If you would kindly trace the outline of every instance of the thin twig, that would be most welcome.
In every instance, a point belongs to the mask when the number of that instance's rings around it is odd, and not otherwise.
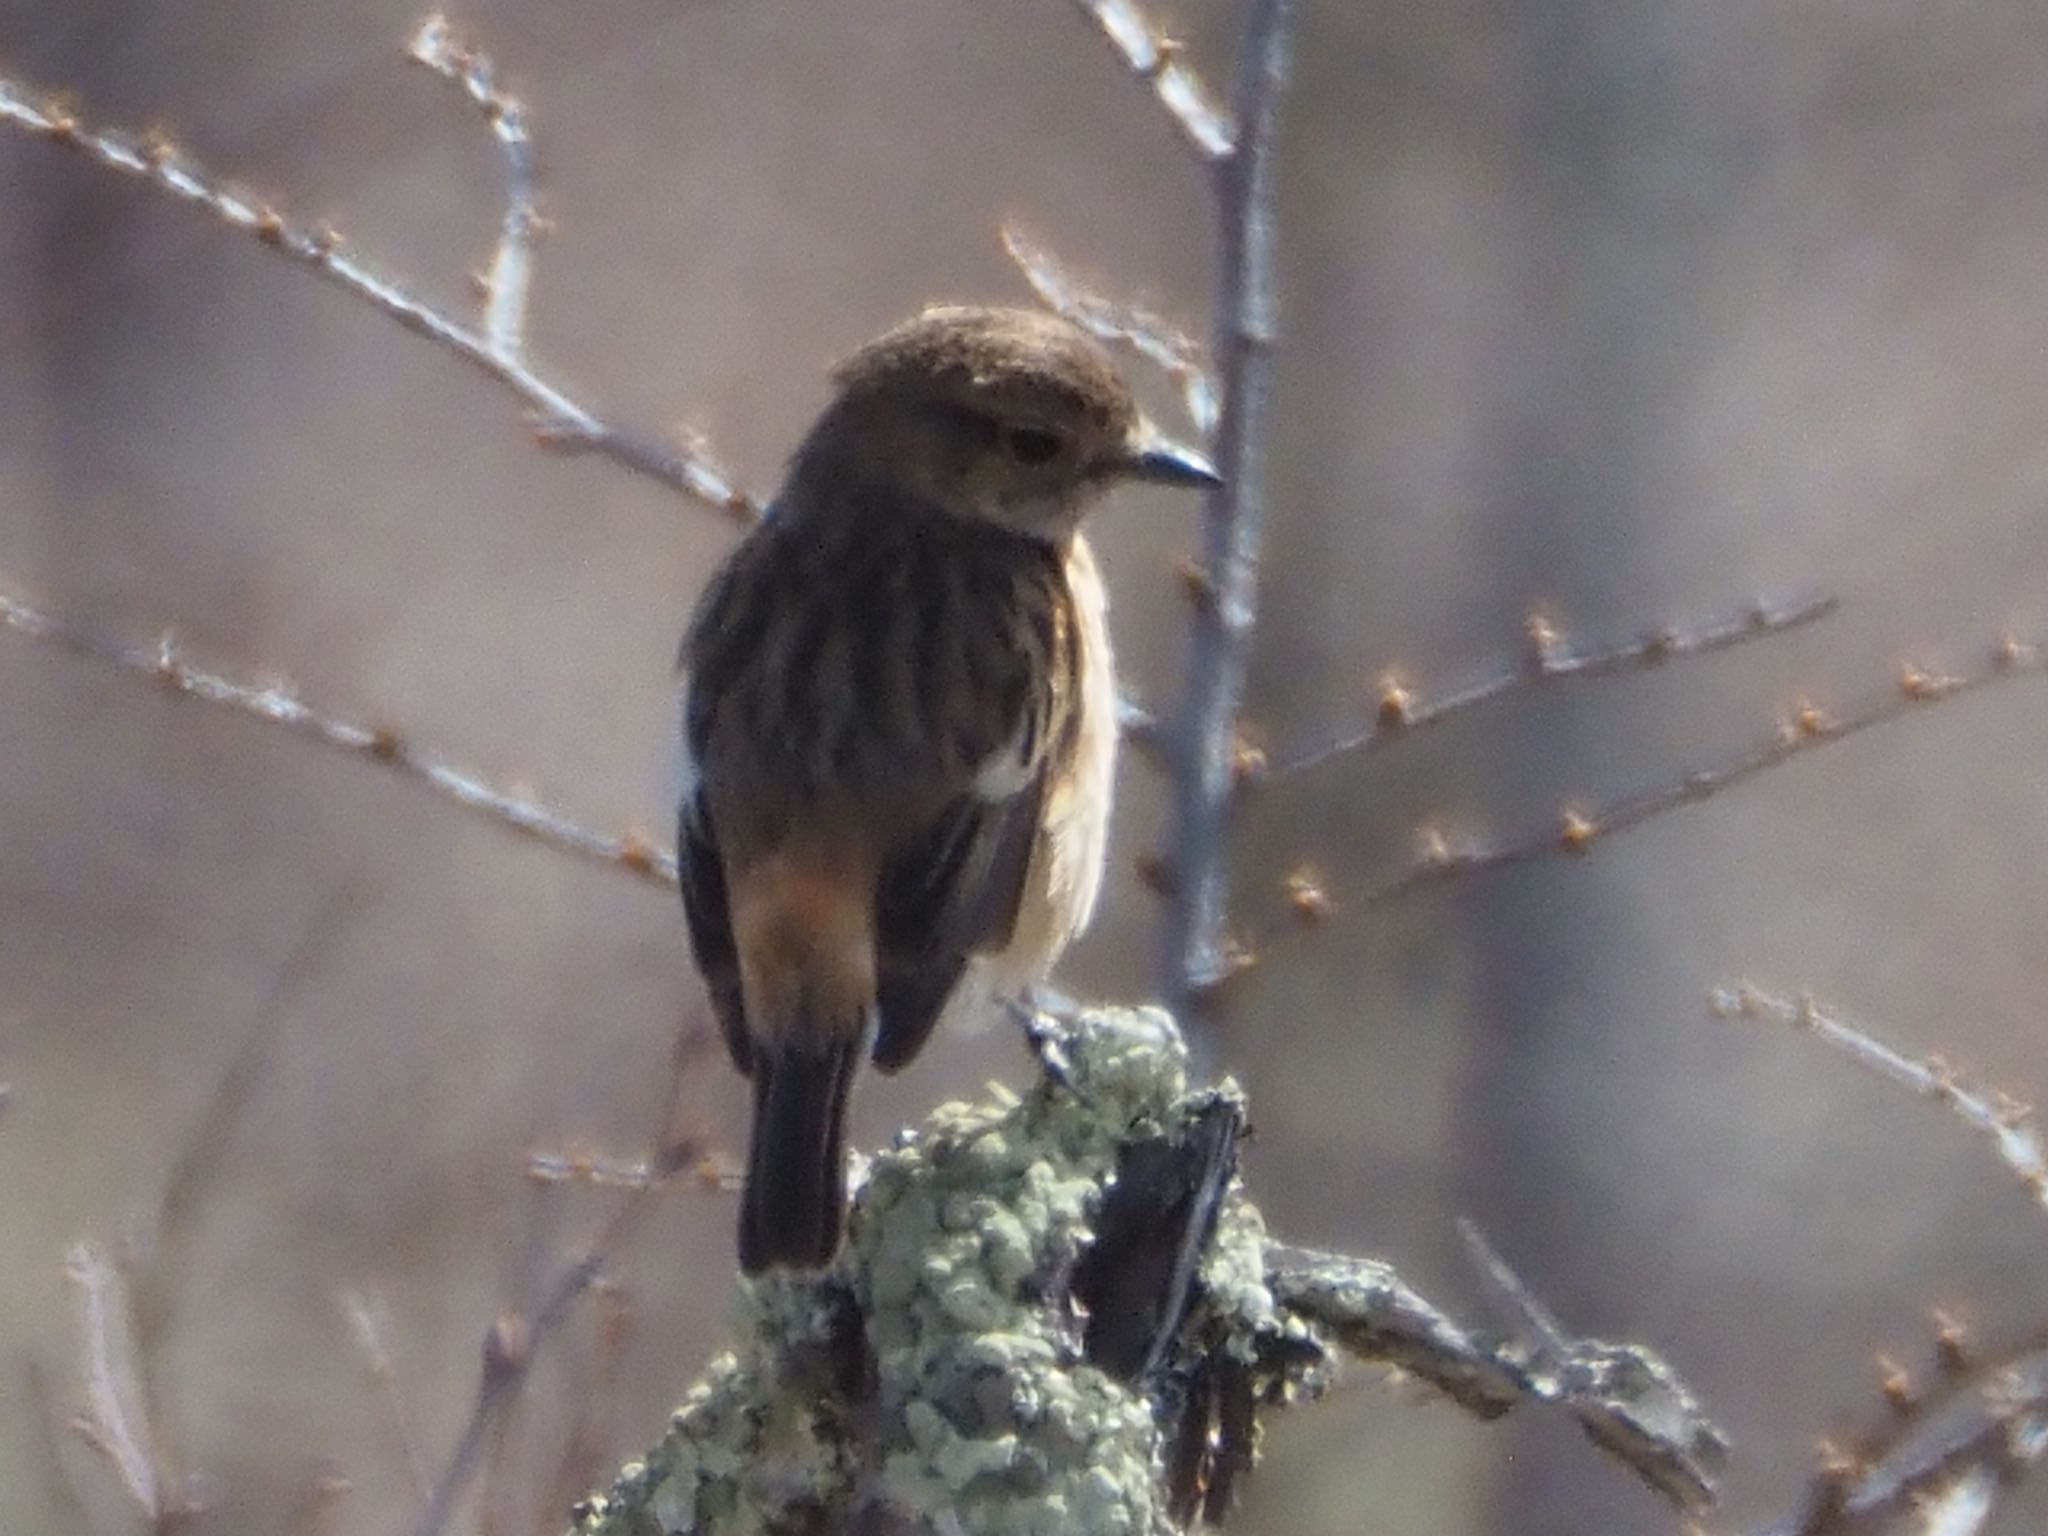
[[[483,112],[505,161],[507,193],[499,243],[482,281],[485,298],[483,332],[496,356],[510,363],[522,356],[533,265],[533,245],[539,231],[531,150],[522,103],[500,88],[492,59],[473,44],[458,40],[447,17],[435,13],[422,22],[407,50],[411,58],[460,87]]]
[[[1513,1310],[1527,1337],[1517,1353],[1529,1393],[1570,1413],[1590,1440],[1634,1469],[1644,1481],[1682,1509],[1698,1510],[1712,1503],[1729,1448],[1728,1440],[1707,1417],[1698,1399],[1663,1359],[1640,1347],[1570,1336],[1472,1221],[1461,1219],[1457,1225],[1475,1264]]]
[[[1181,133],[1202,159],[1211,163],[1226,160],[1235,148],[1236,129],[1223,111],[1212,101],[1200,76],[1181,60],[1181,46],[1169,37],[1131,0],[1076,0],[1082,10],[1092,18],[1135,76],[1148,84]],[[1244,116],[1244,103],[1240,100],[1237,110]]]
[[[1759,1536],[1846,1536],[1902,1509],[1915,1508],[1923,1536],[1973,1532],[1981,1527],[2003,1482],[2039,1461],[2048,1447],[2048,1352],[2035,1343],[2001,1358],[1976,1359],[1959,1323],[1938,1316],[1939,1390],[1919,1396],[1903,1370],[1887,1363],[1884,1389],[1891,1409],[1884,1426],[1849,1448],[1830,1454],[1799,1512],[1762,1529]],[[1987,1140],[2037,1204],[2048,1210],[2048,1162],[2039,1128],[2026,1104],[1965,1087],[1943,1061],[1907,1055],[1813,998],[1775,995],[1745,984],[1716,989],[1709,1002],[1716,1016],[1767,1022],[1803,1030],[1879,1076],[1943,1105]]]
[[[674,855],[638,832],[615,835],[596,831],[549,806],[493,784],[473,770],[414,743],[393,725],[356,722],[309,705],[285,682],[251,683],[201,669],[186,661],[169,635],[146,648],[107,637],[0,591],[0,626],[82,657],[152,680],[175,696],[196,699],[284,727],[413,780],[494,823],[556,849],[632,875],[653,885],[672,888],[678,883]]]
[[[1202,555],[1203,592],[1195,605],[1187,687],[1176,723],[1173,894],[1166,914],[1162,995],[1174,1012],[1186,1017],[1229,973],[1224,934],[1228,892],[1227,839],[1233,786],[1236,732],[1256,615],[1259,544],[1266,492],[1263,445],[1276,326],[1275,207],[1277,116],[1289,73],[1292,0],[1253,0],[1242,46],[1235,97],[1240,133],[1232,152],[1214,165],[1222,254],[1218,323],[1222,403],[1215,450],[1222,483],[1207,499]]]
[[[383,1302],[356,1288],[344,1286],[336,1298],[374,1386],[378,1402],[382,1405],[392,1444],[405,1471],[408,1487],[417,1501],[424,1505],[427,1495],[427,1480],[419,1439],[399,1381],[395,1359],[387,1343],[388,1326]]]
[[[212,215],[216,220],[296,262],[457,356],[527,403],[535,433],[550,446],[566,452],[597,454],[746,522],[758,515],[758,506],[709,458],[607,420],[533,367],[520,347],[527,282],[524,235],[510,254],[501,242],[485,326],[466,325],[428,303],[350,249],[332,226],[300,224],[272,204],[224,182],[160,134],[143,138],[87,126],[65,102],[42,99],[19,82],[0,75],[0,122],[74,149],[115,173],[132,176]],[[524,217],[508,211],[505,228],[527,223]]]
[[[1867,1029],[1805,995],[1794,999],[1743,985],[1716,989],[1709,1003],[1716,1016],[1770,1022],[1800,1028],[1844,1054],[1849,1060],[1946,1108],[1990,1142],[1999,1157],[2043,1210],[2048,1212],[2048,1157],[2030,1106],[2000,1094],[1985,1094],[1964,1085],[1946,1063],[1937,1058],[1914,1058],[1883,1042]]]
[[[555,1148],[538,1147],[525,1154],[524,1173],[531,1182],[542,1186],[565,1185],[618,1190],[653,1190],[678,1188],[680,1174],[687,1174],[690,1184],[699,1190],[736,1192],[742,1184],[741,1169],[712,1151],[707,1139],[687,1136],[658,1158],[646,1155],[622,1156],[576,1145]]]
[[[1720,652],[1813,623],[1836,611],[1838,598],[1818,593],[1778,604],[1756,599],[1737,613],[1686,626],[1664,626],[1619,644],[1575,647],[1564,643],[1547,619],[1533,615],[1524,626],[1528,647],[1522,660],[1434,697],[1417,698],[1398,673],[1382,677],[1373,722],[1319,744],[1273,755],[1253,782],[1267,783],[1301,773],[1340,756],[1368,752],[1513,692],[1571,679],[1586,679],[1654,669],[1672,661]]]
[[[593,1284],[594,1338],[587,1368],[571,1391],[577,1406],[569,1430],[560,1437],[560,1449],[542,1508],[551,1515],[566,1509],[602,1480],[606,1446],[598,1412],[606,1397],[616,1389],[621,1367],[633,1342],[635,1311],[623,1287],[609,1277],[601,1277]]]
[[[171,1328],[177,1287],[188,1276],[180,1258],[198,1209],[217,1186],[232,1141],[267,1066],[273,1044],[297,1000],[333,945],[350,931],[350,916],[361,904],[356,882],[345,879],[314,905],[295,943],[282,961],[200,1111],[166,1161],[168,1169],[154,1207],[117,1251],[130,1322],[129,1354],[139,1422],[150,1428],[161,1481],[168,1483],[181,1458],[169,1432],[162,1392],[161,1350]]]
[[[126,1492],[149,1521],[162,1522],[171,1508],[156,1457],[135,1370],[133,1327],[125,1282],[118,1268],[98,1245],[83,1241],[74,1244],[67,1254],[66,1275],[77,1286],[87,1408],[73,1424],[86,1442],[109,1462]]]
[[[1072,272],[1043,246],[1012,223],[1006,224],[1000,233],[1006,250],[1044,304],[1100,339],[1127,347],[1168,375],[1180,392],[1183,406],[1197,434],[1206,440],[1217,427],[1218,404],[1215,387],[1196,342],[1159,314],[1109,299]]]
[[[1959,1358],[1952,1343],[1944,1345],[1940,1384],[1920,1398],[1892,1394],[1882,1425],[1871,1433],[1825,1448],[1821,1467],[1795,1512],[1756,1528],[1751,1536],[1854,1536],[1888,1528],[1885,1522],[1905,1511],[1940,1509],[1952,1489],[1975,1478],[1986,1479],[1985,1498],[2039,1466],[2048,1449],[2048,1351],[2037,1340],[2022,1349],[1979,1359]],[[1920,1532],[1974,1529],[1966,1523],[1949,1526],[1923,1524]],[[1968,1500],[1950,1507],[1958,1521],[1975,1510]]]
[[[529,1318],[510,1311],[496,1319],[486,1333],[478,1391],[462,1433],[432,1487],[412,1536],[441,1536],[481,1466],[498,1425],[526,1381],[540,1348],[570,1317],[575,1306],[657,1202],[660,1182],[625,1190],[585,1251],[561,1270]],[[680,1155],[673,1127],[689,1064],[695,1060],[702,1042],[698,1031],[687,1031],[677,1039],[671,1058],[670,1075],[653,1141],[653,1160],[675,1172],[693,1148]]]
[[[2040,647],[2009,635],[1996,642],[1978,663],[1959,673],[1936,673],[1912,664],[1902,666],[1890,690],[1841,715],[1811,701],[1802,701],[1768,738],[1668,783],[1596,807],[1567,806],[1550,826],[1506,841],[1457,843],[1437,828],[1424,829],[1415,861],[1357,897],[1358,906],[1378,905],[1442,881],[1564,853],[1575,854],[1678,809],[1704,801],[1825,746],[2014,678],[2037,676],[2048,670]]]

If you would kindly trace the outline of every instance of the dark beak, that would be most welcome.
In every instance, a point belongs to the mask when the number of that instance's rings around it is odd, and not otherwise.
[[[1214,487],[1222,483],[1221,477],[1208,457],[1197,449],[1166,436],[1149,422],[1142,422],[1132,435],[1124,468],[1127,475],[1134,479],[1162,485],[1198,488]]]

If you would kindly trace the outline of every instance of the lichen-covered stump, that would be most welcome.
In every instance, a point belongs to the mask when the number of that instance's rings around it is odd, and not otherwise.
[[[1045,1028],[1038,1041],[1046,1071],[1025,1098],[996,1087],[982,1104],[945,1106],[874,1161],[857,1187],[846,1248],[825,1275],[773,1274],[742,1289],[742,1343],[710,1364],[656,1447],[576,1512],[578,1536],[1166,1536],[1198,1520],[1220,1521],[1255,1448],[1259,1409],[1321,1391],[1339,1350],[1427,1381],[1466,1411],[1491,1419],[1526,1401],[1552,1404],[1575,1416],[1596,1443],[1683,1510],[1707,1506],[1726,1443],[1672,1369],[1645,1348],[1568,1337],[1545,1312],[1531,1339],[1486,1340],[1461,1329],[1379,1261],[1274,1244],[1235,1177],[1244,1106],[1234,1085],[1190,1092],[1184,1043],[1165,1013],[1143,1010],[1096,1010]]]
[[[744,1291],[745,1339],[690,1391],[662,1441],[577,1513],[583,1536],[854,1532],[1170,1534],[1203,1507],[1218,1513],[1235,1472],[1250,1461],[1253,1407],[1321,1384],[1324,1358],[1304,1324],[1282,1318],[1265,1283],[1265,1231],[1233,1177],[1243,1111],[1233,1087],[1190,1095],[1183,1042],[1163,1012],[1138,1010],[1083,1013],[1044,1044],[1049,1069],[1025,1098],[995,1087],[981,1104],[948,1104],[874,1160],[856,1196],[846,1249],[823,1276],[771,1275]]]

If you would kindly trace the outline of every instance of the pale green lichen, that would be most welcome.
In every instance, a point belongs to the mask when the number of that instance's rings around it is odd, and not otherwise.
[[[580,1513],[583,1536],[771,1536],[838,1528],[868,1504],[884,1504],[900,1527],[967,1536],[1168,1536],[1154,1404],[1143,1394],[1082,1360],[1081,1326],[1064,1294],[1124,1142],[1173,1127],[1187,1110],[1186,1048],[1166,1014],[1142,1010],[1084,1014],[1063,1041],[1061,1070],[1022,1095],[998,1086],[979,1104],[947,1104],[873,1160],[857,1193],[845,1249],[826,1276],[769,1276],[743,1290],[741,1348],[716,1360],[676,1412],[664,1441]],[[1203,1271],[1202,1312],[1234,1355],[1250,1359],[1256,1332],[1280,1327],[1263,1279],[1264,1230],[1257,1214],[1233,1187]]]

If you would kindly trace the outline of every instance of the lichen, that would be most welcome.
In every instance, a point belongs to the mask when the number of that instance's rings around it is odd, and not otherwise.
[[[677,1410],[661,1444],[581,1513],[582,1536],[795,1536],[881,1503],[907,1527],[964,1536],[1166,1536],[1175,1529],[1161,1502],[1161,1433],[1148,1395],[1087,1363],[1067,1285],[1125,1141],[1172,1124],[1187,1100],[1186,1050],[1169,1017],[1155,1010],[1087,1012],[1059,1042],[1060,1066],[1023,1095],[997,1086],[981,1102],[946,1104],[872,1160],[858,1186],[845,1249],[823,1276],[771,1275],[742,1288],[740,1347],[714,1361]],[[1253,1332],[1279,1327],[1263,1275],[1264,1224],[1232,1186],[1203,1275],[1204,1317],[1224,1320],[1225,1347],[1250,1354]]]

